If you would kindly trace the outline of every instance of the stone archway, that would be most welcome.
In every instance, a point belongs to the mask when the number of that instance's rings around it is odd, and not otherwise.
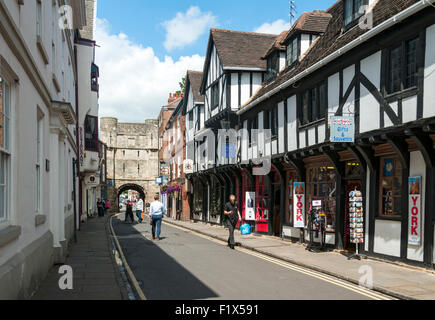
[[[119,198],[122,193],[129,190],[133,190],[139,193],[142,200],[146,201],[146,197],[147,195],[143,187],[137,184],[129,183],[130,184],[125,184],[118,188],[116,192],[117,196],[116,198],[116,202],[119,209]]]

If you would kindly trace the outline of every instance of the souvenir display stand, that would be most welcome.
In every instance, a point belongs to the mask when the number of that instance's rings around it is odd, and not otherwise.
[[[349,205],[350,237],[350,241],[356,245],[356,253],[349,256],[348,260],[355,259],[367,259],[367,256],[363,255],[359,253],[359,244],[364,243],[364,211],[362,191],[355,190],[350,192],[349,197]]]

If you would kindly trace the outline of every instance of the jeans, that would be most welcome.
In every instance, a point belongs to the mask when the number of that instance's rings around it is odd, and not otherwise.
[[[162,217],[160,216],[158,217],[152,217],[152,234],[154,238],[160,238],[161,228],[162,221]]]
[[[234,235],[235,227],[236,227],[227,217],[227,226],[229,230],[229,234],[228,245],[235,245],[235,240]]]
[[[142,223],[143,219],[142,218],[142,211],[140,210],[136,210],[136,216],[138,217],[139,223]]]

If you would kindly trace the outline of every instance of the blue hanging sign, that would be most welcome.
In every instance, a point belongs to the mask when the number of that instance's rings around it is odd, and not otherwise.
[[[339,116],[337,117],[331,117],[330,126],[330,132],[331,142],[341,143],[345,142],[349,143],[353,143],[355,140],[355,121],[354,117],[347,117]]]

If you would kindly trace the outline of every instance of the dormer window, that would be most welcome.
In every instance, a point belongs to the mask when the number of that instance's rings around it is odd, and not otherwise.
[[[276,76],[279,72],[280,65],[279,64],[279,52],[274,52],[274,53],[270,55],[267,59],[267,79],[270,79]]]
[[[298,60],[300,53],[300,46],[299,37],[296,37],[292,39],[287,46],[287,51],[286,56],[287,66],[290,66]]]
[[[345,26],[347,26],[354,22],[359,18],[365,14],[365,8],[368,4],[368,0],[344,0],[344,22]]]

